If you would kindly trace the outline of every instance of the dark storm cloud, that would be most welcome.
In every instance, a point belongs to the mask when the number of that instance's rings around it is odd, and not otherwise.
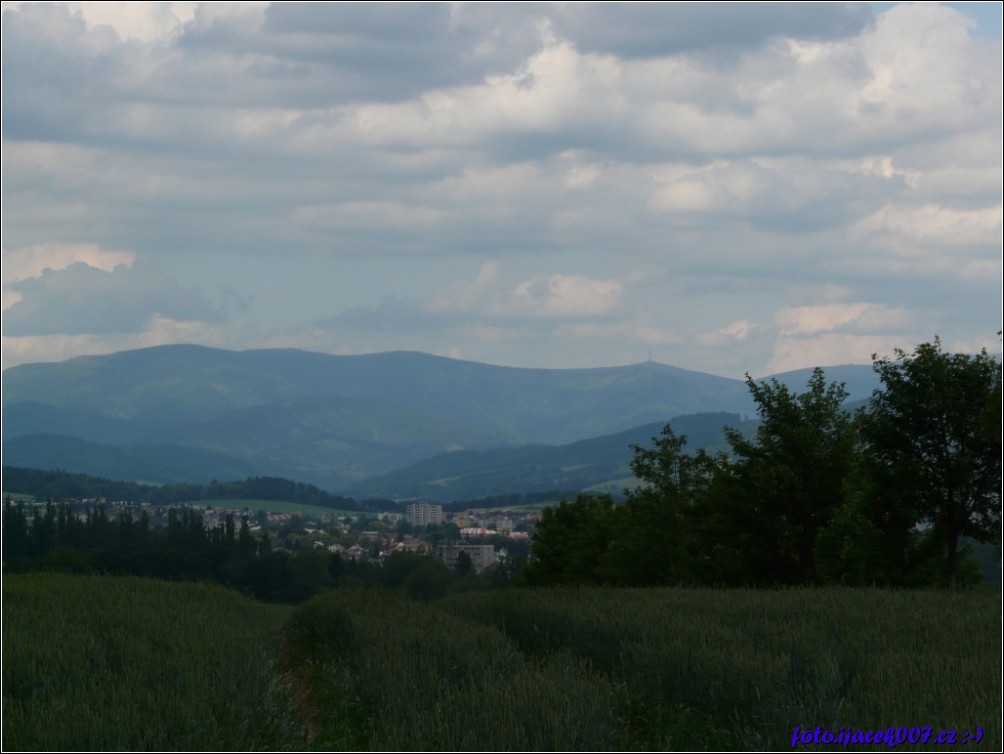
[[[23,297],[3,315],[3,331],[5,336],[68,334],[140,333],[155,315],[179,321],[221,322],[224,316],[197,291],[183,288],[175,281],[153,272],[138,270],[121,265],[109,273],[79,262],[60,270],[46,269],[41,276],[13,283],[8,288]]]

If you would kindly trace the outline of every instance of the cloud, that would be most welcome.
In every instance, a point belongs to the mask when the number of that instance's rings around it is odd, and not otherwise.
[[[81,16],[90,27],[107,27],[113,29],[120,40],[136,40],[144,42],[152,42],[169,37],[179,31],[184,23],[192,20],[198,11],[198,2],[136,2],[123,6],[105,2],[69,2],[65,5],[73,14]]]
[[[625,290],[625,283],[617,279],[597,279],[579,274],[550,274],[538,273],[513,284],[502,272],[502,267],[496,259],[483,263],[475,281],[457,283],[434,294],[427,303],[431,311],[476,313],[489,318],[580,318],[605,317],[618,309]]]
[[[463,281],[450,286],[434,294],[429,301],[429,308],[434,312],[462,312],[471,311],[484,306],[486,297],[494,295],[493,291],[499,278],[501,266],[497,260],[488,260],[482,264],[476,279],[470,282]]]
[[[766,372],[781,372],[810,365],[827,365],[867,362],[873,353],[889,351],[910,338],[909,333],[921,330],[927,323],[928,315],[901,308],[865,302],[834,303],[784,308],[776,313],[777,336],[773,346],[773,354],[766,367]]]
[[[314,323],[314,329],[334,331],[349,330],[371,333],[380,332],[390,334],[413,333],[442,329],[455,321],[452,317],[430,310],[419,301],[392,296],[386,296],[375,307],[365,306],[351,307],[333,318]]]
[[[131,266],[135,262],[136,252],[104,249],[94,243],[81,243],[77,244],[44,244],[10,251],[3,249],[2,283],[5,287],[18,281],[39,276],[45,269],[56,270],[63,269],[78,262],[92,268],[109,272],[121,265]]]
[[[874,21],[868,3],[816,4],[757,3],[752,5],[729,3],[600,3],[560,5],[554,11],[553,20],[555,31],[573,40],[582,51],[619,55],[624,58],[647,58],[673,55],[744,50],[758,47],[774,38],[782,36],[817,40],[841,38],[859,33]],[[722,14],[728,14],[728,23],[722,23]]]
[[[4,246],[4,326],[46,335],[54,350],[63,330],[90,328],[121,344],[158,320],[202,322],[211,328],[191,336],[250,346],[301,342],[341,351],[389,347],[484,355],[483,335],[513,362],[638,360],[637,346],[653,344],[662,359],[741,374],[767,362],[775,338],[784,354],[816,355],[797,344],[814,339],[879,335],[886,324],[919,342],[934,332],[972,342],[974,329],[999,320],[1002,157],[1000,40],[977,35],[967,15],[939,3],[901,4],[880,11],[872,4],[260,4],[3,4]],[[218,296],[225,286],[245,308],[223,316],[200,290]],[[833,297],[810,294],[827,286],[842,291]]]
[[[75,262],[60,270],[45,269],[38,277],[26,278],[10,284],[9,289],[22,297],[4,312],[3,331],[5,336],[138,333],[146,329],[154,319],[199,322],[221,322],[224,316],[199,292],[181,287],[173,280],[157,273],[120,265],[107,272],[82,262]]]
[[[821,333],[851,329],[861,332],[886,332],[899,329],[910,321],[910,314],[906,310],[870,303],[860,302],[856,303],[835,303],[787,308],[778,311],[775,318],[781,337],[815,335]]]
[[[725,218],[746,223],[758,228],[783,232],[805,232],[845,225],[861,218],[903,190],[903,181],[864,172],[857,166],[795,158],[758,158],[742,161],[717,161],[707,165],[670,167],[652,195],[651,208],[689,225],[720,224]]]
[[[489,308],[489,314],[507,316],[554,317],[594,317],[607,315],[619,307],[624,288],[619,281],[611,279],[603,280],[591,279],[582,275],[540,274],[519,283],[513,290],[511,296]]]
[[[935,204],[918,204],[914,205],[890,203],[874,214],[862,219],[858,231],[870,235],[879,234],[926,247],[941,247],[990,246],[1000,239],[1004,217],[1004,208],[1001,204],[973,209],[952,207]]]
[[[731,322],[725,326],[709,332],[697,333],[696,338],[697,342],[704,346],[714,346],[726,344],[732,342],[745,340],[758,329],[757,325],[746,319]]]
[[[82,355],[98,355],[175,343],[192,343],[215,347],[233,347],[232,336],[226,335],[207,322],[179,321],[154,315],[147,323],[146,328],[141,331],[126,333],[49,334],[25,336],[10,336],[5,332],[2,337],[3,369],[22,363],[63,360]]]
[[[366,327],[386,327],[392,324],[402,329],[421,327],[453,325],[476,316],[487,322],[526,318],[560,319],[603,318],[616,311],[620,304],[625,290],[625,284],[615,279],[594,279],[583,275],[539,274],[512,284],[497,261],[490,260],[483,263],[474,281],[462,281],[435,292],[422,301],[385,297],[377,307],[355,307],[334,318],[338,323]]]
[[[808,365],[819,366],[828,366],[853,363],[867,363],[873,353],[891,353],[895,347],[902,347],[903,341],[901,336],[826,333],[808,338],[780,338],[775,342],[772,355],[764,367],[763,374],[774,374],[803,368]]]

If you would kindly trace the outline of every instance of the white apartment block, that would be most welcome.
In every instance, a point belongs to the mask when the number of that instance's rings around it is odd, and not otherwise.
[[[443,524],[443,512],[442,505],[422,503],[414,503],[408,505],[406,509],[406,523],[416,526],[423,526],[431,524]]]

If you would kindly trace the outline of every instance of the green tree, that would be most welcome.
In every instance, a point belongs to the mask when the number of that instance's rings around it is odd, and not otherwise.
[[[266,558],[270,555],[272,550],[271,539],[267,531],[263,531],[262,535],[257,544],[257,552],[259,558]]]
[[[403,591],[413,599],[428,601],[445,597],[452,589],[456,576],[448,570],[444,564],[438,558],[426,557],[422,563],[408,574],[402,585]]]
[[[558,506],[544,509],[532,538],[531,559],[523,574],[523,583],[532,586],[559,584],[600,583],[603,579],[600,570],[601,558],[606,551],[610,540],[614,503],[609,495],[580,494],[573,502],[562,500]]]
[[[601,560],[599,571],[607,583],[637,586],[694,581],[694,542],[690,525],[695,506],[707,491],[717,462],[701,450],[692,455],[685,451],[686,436],[676,434],[668,423],[659,437],[653,438],[653,447],[632,446],[634,457],[631,463],[632,471],[641,484],[632,490],[625,490],[626,503],[613,509],[611,542]]]
[[[248,516],[242,516],[237,542],[237,550],[238,556],[242,559],[249,559],[253,558],[257,550],[258,544],[250,531]]]
[[[225,545],[228,550],[234,549],[236,538],[236,527],[234,517],[232,513],[228,513],[225,519],[224,526],[224,533]]]
[[[804,393],[795,393],[775,379],[757,382],[747,375],[747,384],[755,402],[760,420],[753,438],[732,427],[725,431],[732,453],[728,463],[719,464],[714,486],[702,512],[706,522],[702,539],[715,553],[709,564],[714,579],[742,583],[771,584],[808,584],[817,581],[817,538],[846,500],[847,484],[855,468],[857,456],[856,425],[852,414],[843,406],[848,393],[842,383],[827,384],[823,369],[814,369]]]
[[[407,551],[397,551],[392,553],[384,559],[381,569],[381,583],[385,588],[394,590],[400,589],[410,574],[422,567],[427,561],[432,560],[431,556]]]
[[[473,564],[470,555],[466,552],[461,551],[458,555],[455,565],[455,571],[460,576],[465,576],[473,571]]]
[[[3,515],[2,536],[3,553],[5,560],[20,556],[25,556],[30,553],[28,521],[24,503],[20,501],[15,505],[9,495],[5,498]]]
[[[911,355],[897,348],[894,359],[873,357],[873,365],[883,384],[874,394],[866,413],[863,430],[875,486],[890,523],[902,527],[928,526],[943,543],[947,557],[945,578],[949,588],[955,587],[959,571],[959,539],[964,536],[1000,546],[1001,522],[1001,461],[1002,365],[984,349],[977,355],[944,352],[939,337],[933,343],[919,344]]]

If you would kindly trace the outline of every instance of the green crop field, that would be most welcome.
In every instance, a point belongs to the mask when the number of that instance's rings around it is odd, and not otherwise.
[[[295,748],[296,727],[289,698],[275,669],[278,634],[291,608],[263,605],[217,586],[161,582],[148,579],[44,573],[3,576],[3,750],[42,751],[119,750],[235,750]]]
[[[906,736],[932,731],[983,732],[981,742],[967,749],[998,750],[1001,742],[1000,593],[960,594],[829,589],[773,591],[584,588],[464,594],[424,606],[395,596],[377,600],[364,593],[322,594],[293,613],[289,645],[315,663],[293,662],[309,695],[313,744],[322,749],[423,750],[788,750],[795,728],[869,731],[904,727]],[[889,750],[886,744],[854,747]]]
[[[573,750],[791,750],[793,730],[871,731],[903,728],[904,737],[948,730],[983,735],[964,749],[999,751],[1001,732],[1001,594],[994,589],[958,593],[873,590],[552,589],[469,592],[426,603],[380,589],[327,591],[294,609],[264,605],[218,587],[126,578],[27,573],[3,578],[3,748],[25,750]],[[890,750],[888,744],[852,744],[843,750]],[[832,750],[836,744],[799,744],[798,749]],[[906,741],[896,750],[930,750]]]

